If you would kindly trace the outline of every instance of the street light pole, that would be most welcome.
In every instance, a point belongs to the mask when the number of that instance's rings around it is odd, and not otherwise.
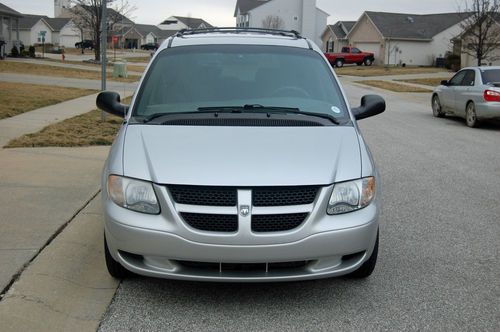
[[[101,12],[101,89],[102,91],[106,90],[106,74],[107,72],[106,67],[107,59],[106,61],[107,38],[107,0],[101,0],[102,7]],[[101,111],[101,121],[105,121],[106,117],[103,111]]]

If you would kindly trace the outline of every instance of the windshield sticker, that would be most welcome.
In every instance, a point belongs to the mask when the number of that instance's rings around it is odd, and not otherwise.
[[[335,106],[332,106],[331,109],[334,113],[339,114],[341,113],[341,110]]]

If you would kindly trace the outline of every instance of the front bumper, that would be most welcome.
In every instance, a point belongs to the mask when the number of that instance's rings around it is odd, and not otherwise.
[[[103,201],[105,216],[105,233],[109,249],[113,258],[129,270],[141,275],[174,279],[205,281],[254,282],[303,280],[339,276],[355,271],[370,257],[377,237],[379,208],[377,199],[364,209],[342,215],[330,216],[325,214],[327,198],[331,192],[331,188],[324,188],[320,193],[312,211],[302,226],[290,231],[264,234],[255,234],[243,226],[237,234],[231,234],[198,232],[188,228],[174,211],[175,207],[168,198],[168,193],[161,188],[156,187],[164,210],[161,215],[156,216],[137,213],[119,207],[107,199],[103,191]],[[286,265],[291,262],[302,262],[302,264]]]

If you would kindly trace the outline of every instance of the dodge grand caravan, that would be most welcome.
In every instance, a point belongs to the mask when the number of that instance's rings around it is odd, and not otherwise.
[[[124,123],[111,149],[102,174],[102,196],[105,221],[105,259],[111,276],[122,278],[131,273],[164,278],[204,281],[259,282],[301,280],[347,275],[364,278],[371,274],[376,264],[378,248],[378,217],[380,209],[380,182],[371,154],[355,121],[383,112],[386,104],[381,97],[370,95],[363,97],[359,107],[351,109],[331,67],[319,48],[296,32],[256,29],[220,28],[182,31],[165,41],[150,63],[129,106],[122,105],[118,93],[102,92],[96,100],[100,109],[124,117]]]

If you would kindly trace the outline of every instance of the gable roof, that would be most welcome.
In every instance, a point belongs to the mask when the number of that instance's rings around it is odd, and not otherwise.
[[[333,32],[338,39],[345,39],[347,35],[356,23],[355,21],[338,21],[333,25],[329,25],[330,30]]]
[[[189,17],[173,16],[174,17],[179,21],[187,26],[191,29],[196,29],[198,28],[203,24],[208,28],[214,27],[212,25],[202,19],[198,18]]]
[[[134,26],[137,32],[144,37],[148,35],[148,34],[152,32],[156,34],[157,31],[160,30],[157,26],[153,25],[145,24],[135,24]]]
[[[51,27],[53,31],[59,31],[67,24],[72,20],[69,18],[44,18],[45,22]]]
[[[431,40],[434,36],[447,29],[463,21],[465,17],[463,13],[451,13],[431,14],[421,15],[401,13],[373,12],[367,11],[365,13],[380,32],[384,38],[401,39]]]
[[[0,12],[1,14],[5,14],[7,16],[20,17],[24,16],[22,14],[11,8],[1,3],[0,4]]]
[[[240,14],[246,14],[247,12],[252,10],[272,0],[237,0],[236,6],[235,8],[234,17],[237,17],[238,7],[240,11]]]
[[[48,17],[43,15],[34,15],[24,14],[24,16],[19,19],[19,29],[22,30],[29,30],[41,19],[48,19]]]

